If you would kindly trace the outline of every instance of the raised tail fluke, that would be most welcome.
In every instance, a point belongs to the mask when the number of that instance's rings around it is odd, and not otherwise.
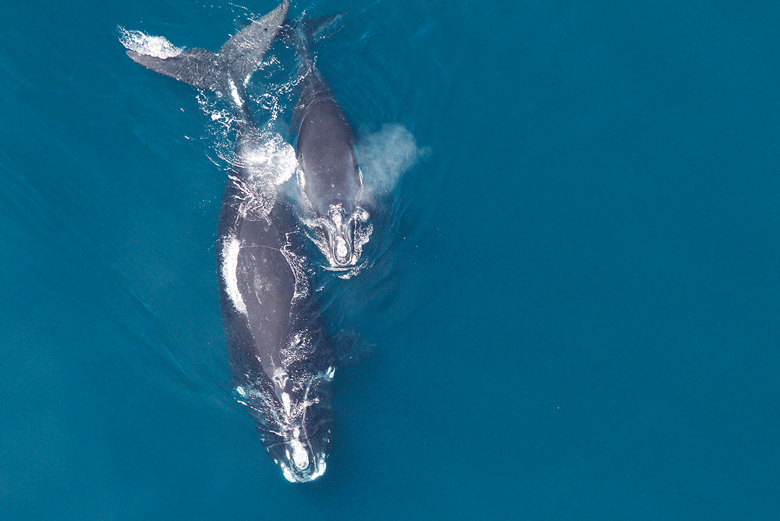
[[[289,2],[285,0],[273,11],[251,24],[235,35],[220,48],[219,55],[226,63],[232,79],[242,85],[246,83],[251,75],[263,59],[265,53],[272,43],[284,23],[289,6]]]
[[[239,108],[243,109],[245,101],[244,90],[249,78],[260,63],[284,22],[290,3],[285,0],[274,10],[251,24],[228,40],[217,53],[204,49],[190,49],[170,58],[161,58],[136,52],[131,50],[127,51],[129,57],[144,67],[196,87],[219,92],[227,96]]]
[[[214,91],[221,91],[226,81],[224,70],[220,66],[219,56],[213,52],[205,49],[190,49],[176,56],[168,58],[160,58],[153,56],[141,54],[131,50],[127,50],[127,55],[135,62],[155,72],[160,73],[196,87]]]

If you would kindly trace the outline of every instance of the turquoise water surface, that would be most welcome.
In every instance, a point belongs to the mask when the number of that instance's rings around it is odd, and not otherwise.
[[[325,476],[309,485],[289,484],[266,454],[249,414],[234,400],[218,301],[214,243],[231,139],[218,115],[220,100],[133,64],[120,41],[124,29],[165,37],[175,45],[216,49],[249,18],[269,12],[277,2],[236,3],[172,0],[3,3],[0,14],[0,520],[557,519],[780,519],[780,8],[771,2],[560,2],[357,0],[292,2],[293,18],[347,11],[341,31],[316,45],[319,64],[360,137],[367,181],[382,188],[382,221],[374,232],[375,265],[332,289],[324,310],[329,326],[372,347],[362,361],[337,369],[334,444]],[[258,115],[263,113],[263,94],[278,77],[259,71],[250,88]],[[281,52],[277,72],[296,64]],[[285,113],[276,128],[285,133]]]

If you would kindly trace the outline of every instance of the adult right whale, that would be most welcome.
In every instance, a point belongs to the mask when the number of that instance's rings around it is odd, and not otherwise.
[[[358,164],[355,149],[356,138],[343,110],[335,98],[331,87],[318,70],[310,50],[313,34],[325,29],[341,16],[335,15],[316,20],[308,20],[301,23],[290,23],[302,74],[298,87],[299,93],[294,109],[292,121],[293,131],[297,134],[296,151],[300,171],[299,182],[315,216],[313,226],[323,234],[317,244],[333,268],[342,268],[357,264],[362,248],[371,232],[371,226],[366,224],[370,214],[361,204],[363,197],[363,176]]]
[[[273,156],[268,157],[275,137],[258,131],[245,101],[245,86],[284,23],[289,4],[286,0],[274,10],[230,38],[217,53],[203,49],[189,49],[167,59],[128,50],[128,56],[144,67],[194,86],[219,92],[231,102],[237,126],[235,157],[220,209],[217,247],[220,302],[234,382],[240,401],[249,407],[267,451],[290,482],[309,482],[324,473],[331,440],[333,414],[331,409],[332,381],[335,371],[333,346],[314,298],[312,281],[305,262],[306,246],[291,207],[277,192]]]

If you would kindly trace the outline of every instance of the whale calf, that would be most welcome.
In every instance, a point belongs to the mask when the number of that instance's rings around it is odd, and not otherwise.
[[[268,452],[290,482],[306,482],[321,476],[325,470],[332,432],[331,385],[335,370],[332,344],[314,300],[310,276],[305,264],[305,247],[301,232],[297,231],[295,216],[288,203],[277,194],[273,171],[268,160],[269,135],[259,132],[253,122],[245,101],[245,86],[284,22],[290,4],[286,0],[274,10],[230,38],[217,53],[203,49],[188,50],[167,59],[128,51],[130,58],[147,68],[197,87],[221,93],[231,102],[238,128],[235,155],[220,211],[217,248],[219,294],[234,383],[240,401],[249,407]]]
[[[365,224],[370,214],[360,205],[363,194],[363,179],[355,152],[355,136],[343,110],[335,98],[331,87],[318,71],[310,51],[312,34],[338,17],[332,17],[291,25],[302,76],[298,86],[299,92],[292,119],[293,130],[297,136],[296,151],[300,171],[299,182],[315,215],[314,224],[325,237],[318,245],[332,267],[344,267],[356,264],[359,260],[363,243],[367,242],[371,229]]]

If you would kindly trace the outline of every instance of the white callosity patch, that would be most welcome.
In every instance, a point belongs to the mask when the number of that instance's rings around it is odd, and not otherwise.
[[[285,369],[280,367],[276,367],[274,371],[273,376],[274,385],[283,390],[286,387],[289,380],[289,375]]]
[[[221,272],[225,285],[227,293],[236,310],[247,316],[247,309],[238,288],[237,273],[238,256],[241,248],[241,244],[238,238],[234,236],[227,236],[223,243],[221,253]]]
[[[304,425],[309,408],[319,403],[319,398],[310,396],[311,388],[321,381],[330,381],[336,369],[332,367],[327,372],[304,376],[293,377],[280,367],[276,369],[275,386],[288,385],[294,392],[303,390],[303,396],[297,395],[292,395],[286,390],[278,393],[279,399],[276,399],[276,393],[264,390],[261,385],[242,385],[235,388],[241,403],[262,414],[266,420],[273,424],[274,432],[287,440],[294,439],[299,439],[306,442],[306,433]]]
[[[339,258],[343,258],[347,256],[348,250],[346,241],[343,237],[339,236],[336,239],[336,254]]]
[[[169,58],[177,56],[183,52],[183,48],[176,47],[164,37],[158,36],[151,36],[140,31],[132,30],[127,30],[122,27],[118,27],[120,34],[120,43],[127,49],[138,53],[163,59]]]
[[[290,446],[292,449],[292,461],[297,468],[302,470],[307,468],[309,464],[309,460],[308,453],[300,439],[300,429],[296,428],[293,433],[293,438],[290,442]]]
[[[370,260],[364,260],[359,263],[363,249],[370,239],[374,226],[365,222],[370,218],[368,212],[358,206],[351,218],[355,223],[354,234],[352,244],[352,253],[346,265],[341,265],[336,259],[331,248],[326,229],[334,227],[328,218],[311,216],[302,218],[303,224],[307,227],[309,237],[322,253],[328,262],[328,266],[322,266],[329,271],[339,272],[339,277],[345,279],[355,276],[370,265]],[[336,252],[343,257],[346,253],[346,244],[341,237],[336,237]],[[306,202],[304,206],[308,211],[311,207],[304,192],[300,197]]]
[[[279,436],[285,445],[284,457],[274,459],[281,469],[285,478],[292,482],[311,481],[322,475],[326,468],[326,454],[320,451],[315,452],[306,429],[306,419],[311,407],[319,403],[319,398],[311,397],[311,390],[320,381],[330,381],[335,373],[335,368],[331,366],[325,372],[306,376],[300,375],[296,377],[289,374],[280,367],[274,373],[274,385],[303,390],[303,396],[293,395],[286,391],[279,393],[278,401],[274,392],[265,390],[260,386],[249,385],[236,387],[238,401],[250,408],[257,421],[274,437]],[[328,429],[326,436],[331,435]]]

